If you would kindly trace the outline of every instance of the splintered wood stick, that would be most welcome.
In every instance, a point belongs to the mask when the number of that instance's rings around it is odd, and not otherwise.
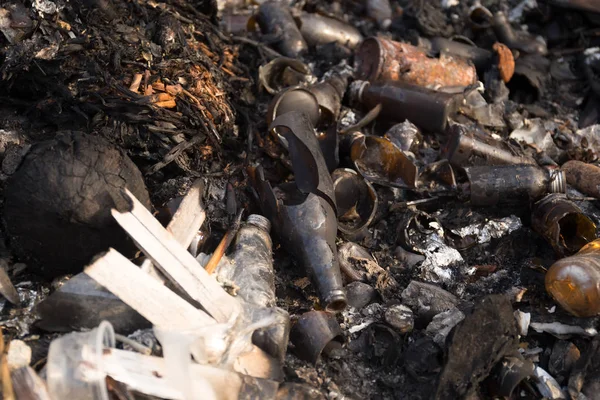
[[[146,273],[114,249],[111,249],[91,264],[83,271],[157,327],[172,330],[188,331],[212,325],[216,323],[209,315],[193,306],[155,279]],[[234,362],[233,369],[238,372],[255,377],[279,380],[283,377],[280,363],[253,344],[251,351],[241,354]]]
[[[231,228],[225,234],[206,265],[205,269],[208,274],[212,274],[215,270],[223,256],[225,252],[232,242],[236,235],[240,227],[243,210],[239,212]]]
[[[173,236],[183,247],[188,248],[207,217],[202,201],[202,194],[204,190],[204,185],[202,179],[197,179],[192,185],[182,200],[167,227],[167,229]],[[143,263],[141,268],[145,271],[164,283],[165,279],[157,270],[150,259],[146,259]]]
[[[175,327],[183,329],[190,329],[216,323],[211,317],[202,311],[196,308],[139,268],[116,250],[111,249],[85,268],[84,272],[140,314],[154,325],[161,327]]]
[[[133,78],[131,85],[130,84],[129,90],[130,90],[136,93],[138,92],[141,82],[142,82],[143,74],[139,73],[136,73]]]
[[[188,248],[204,222],[206,217],[206,213],[202,203],[202,194],[204,190],[204,185],[202,180],[198,178],[192,185],[180,204],[168,225],[167,229],[173,236],[184,248]]]
[[[240,303],[223,289],[214,278],[209,275],[189,252],[183,247],[178,242],[129,191],[125,189],[124,194],[129,200],[132,206],[130,211],[122,213],[113,209],[112,215],[138,246],[169,279],[188,296],[199,303],[214,318],[219,322],[226,322],[239,313],[241,309]]]

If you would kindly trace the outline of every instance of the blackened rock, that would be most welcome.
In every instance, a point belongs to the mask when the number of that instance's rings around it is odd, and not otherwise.
[[[38,328],[53,332],[69,332],[96,328],[101,322],[105,320],[111,323],[116,333],[129,334],[137,330],[151,327],[150,322],[84,273],[79,273],[70,279],[51,295],[35,307],[34,311],[41,319],[35,323]]]
[[[413,310],[418,317],[428,322],[432,320],[434,316],[440,313],[456,307],[459,301],[457,297],[436,285],[424,283],[416,281],[412,281],[402,293],[402,302]]]
[[[149,197],[140,171],[126,154],[102,138],[78,132],[62,132],[52,140],[41,142],[33,147],[7,185],[5,192],[4,220],[14,249],[18,256],[27,261],[45,276],[52,277],[81,271],[93,256],[112,247],[126,255],[133,255],[134,248],[133,244],[111,216],[111,208],[127,209],[128,205],[120,194],[123,188],[129,189],[146,207],[150,208]]]
[[[439,314],[434,317],[432,321],[426,328],[426,334],[433,338],[434,342],[441,346],[445,344],[447,338],[453,328],[465,318],[464,314],[456,308],[455,308]]]
[[[362,282],[357,281],[349,284],[345,287],[348,305],[358,310],[359,310],[371,303],[377,299],[378,295],[377,291],[371,286],[367,284]]]
[[[411,343],[404,353],[403,358],[404,366],[407,372],[416,380],[422,382],[432,379],[442,369],[442,352],[439,346],[429,337],[424,337]]]
[[[491,295],[482,299],[479,303],[475,305],[471,313],[454,329],[447,355],[447,361],[438,381],[436,399],[442,400],[464,398],[475,392],[479,383],[487,377],[494,366],[507,355],[517,353],[518,339],[513,310],[508,297],[501,295]]]

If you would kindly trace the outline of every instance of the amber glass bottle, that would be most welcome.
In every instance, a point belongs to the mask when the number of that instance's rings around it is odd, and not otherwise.
[[[575,255],[562,259],[554,263],[548,271],[545,278],[545,285],[547,290],[552,296],[565,310],[578,317],[591,317],[600,314],[600,239],[596,239],[586,245]]]

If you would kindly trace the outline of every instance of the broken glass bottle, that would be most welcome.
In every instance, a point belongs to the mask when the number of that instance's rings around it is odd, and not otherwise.
[[[560,260],[554,263],[547,272],[545,279],[546,290],[566,311],[578,317],[591,317],[600,314],[600,239],[596,239],[585,246],[575,255]]]
[[[422,129],[432,132],[443,132],[446,128],[448,117],[457,110],[459,100],[463,98],[462,94],[453,94],[436,91],[397,81],[376,82],[372,84],[366,81],[355,81],[350,86],[348,95],[351,104],[360,104],[367,109],[371,109],[380,104],[382,107],[381,114],[393,121],[401,122],[407,119]]]

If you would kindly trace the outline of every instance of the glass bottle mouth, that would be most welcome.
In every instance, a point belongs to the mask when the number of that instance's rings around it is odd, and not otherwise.
[[[363,93],[366,87],[367,87],[371,84],[367,81],[362,81],[358,80],[353,82],[349,86],[348,91],[348,95],[350,103],[354,106],[356,106],[360,104],[362,100]]]
[[[248,216],[247,221],[248,224],[254,225],[264,230],[268,233],[270,232],[271,226],[270,220],[261,215],[257,214],[252,214]]]
[[[341,312],[346,308],[347,304],[347,300],[345,292],[341,289],[331,292],[325,300],[326,306],[326,311],[331,312]]]

